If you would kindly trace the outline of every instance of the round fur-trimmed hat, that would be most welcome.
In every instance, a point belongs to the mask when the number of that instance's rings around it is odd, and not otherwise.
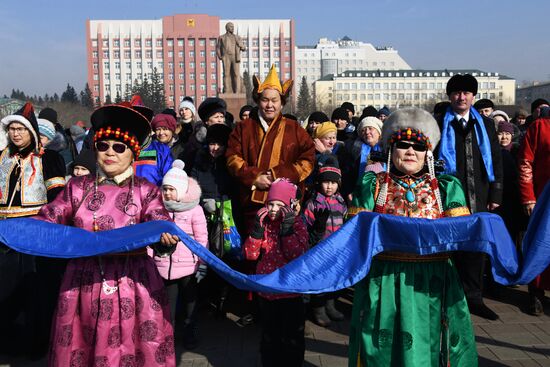
[[[439,127],[436,121],[431,114],[424,110],[419,108],[404,108],[393,112],[384,122],[382,130],[382,140],[385,150],[391,149],[391,141],[394,137],[394,134],[399,134],[399,138],[395,137],[399,140],[418,140],[427,144],[432,151],[435,149],[439,142],[441,135]],[[411,135],[406,135],[410,129]]]
[[[25,126],[30,132],[35,146],[34,150],[38,153],[40,150],[39,128],[37,119],[35,115],[33,106],[30,102],[26,102],[18,111],[1,119],[1,126],[2,130],[0,134],[0,150],[4,150],[7,146],[9,142],[8,133],[8,128],[11,123],[16,122]]]
[[[465,91],[470,92],[474,95],[477,95],[478,89],[478,83],[476,78],[470,74],[456,74],[451,77],[447,83],[446,89],[446,93],[449,97],[452,92]]]

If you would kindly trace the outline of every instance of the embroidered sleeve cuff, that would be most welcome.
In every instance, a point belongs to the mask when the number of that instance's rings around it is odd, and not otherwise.
[[[464,207],[459,207],[451,208],[447,210],[443,213],[445,217],[452,217],[465,216],[470,215],[470,210],[466,207],[462,206]]]
[[[57,187],[61,187],[65,186],[65,178],[63,177],[54,177],[45,181],[45,185],[47,190],[50,190]]]

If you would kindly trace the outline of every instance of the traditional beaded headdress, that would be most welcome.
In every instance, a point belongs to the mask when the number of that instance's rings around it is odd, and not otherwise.
[[[135,136],[127,131],[122,131],[120,127],[114,128],[110,126],[100,128],[95,134],[94,137],[94,143],[101,140],[111,139],[119,141],[129,146],[133,153],[136,158],[139,157],[141,149],[140,145]]]

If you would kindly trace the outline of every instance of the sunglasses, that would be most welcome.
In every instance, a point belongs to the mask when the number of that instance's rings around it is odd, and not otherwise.
[[[115,142],[112,145],[104,141],[98,141],[100,142],[96,142],[95,146],[98,152],[105,152],[110,148],[112,148],[115,153],[121,154],[125,152],[128,147],[126,144]]]
[[[414,151],[420,152],[424,152],[427,151],[427,146],[424,144],[410,142],[404,141],[399,141],[395,143],[395,147],[398,149],[407,150],[411,147],[412,147]]]

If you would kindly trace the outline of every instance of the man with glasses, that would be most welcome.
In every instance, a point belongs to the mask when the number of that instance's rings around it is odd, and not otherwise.
[[[502,200],[503,181],[502,160],[499,144],[493,121],[481,115],[472,105],[478,89],[478,82],[471,74],[456,74],[448,81],[446,89],[450,104],[445,114],[441,115],[438,120],[441,131],[441,141],[435,154],[445,162],[445,173],[455,176],[460,180],[466,195],[466,201],[471,213],[493,211],[499,206]],[[484,304],[482,296],[485,257],[482,253],[462,252],[456,252],[453,258],[462,281],[469,308],[472,313],[487,319],[494,320],[498,319],[498,315]]]

